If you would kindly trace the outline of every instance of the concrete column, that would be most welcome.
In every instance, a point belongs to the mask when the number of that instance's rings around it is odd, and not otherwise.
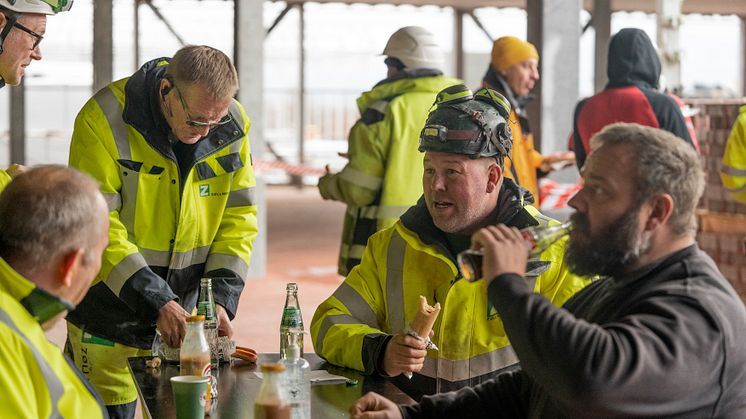
[[[608,46],[610,37],[611,15],[610,0],[594,0],[594,8],[592,14],[592,21],[595,34],[595,57],[594,84],[595,92],[602,91],[608,81],[607,74],[607,70]]]
[[[113,75],[113,36],[112,32],[113,24],[113,0],[97,0],[93,2],[93,82],[92,88],[93,94],[112,81]]]
[[[250,133],[252,155],[255,160],[263,157],[264,144],[263,121],[263,44],[264,40],[263,1],[253,1],[235,0],[234,31],[234,61],[238,70],[240,88],[237,97],[244,107],[252,122]],[[261,176],[257,176],[256,197],[258,209],[258,222],[259,234],[254,242],[253,251],[249,273],[249,277],[261,277],[266,275],[267,265],[267,229],[265,181]]]
[[[464,38],[464,11],[459,9],[454,9],[454,42],[453,51],[455,62],[455,76],[460,79],[464,79],[465,72],[464,55],[464,44],[463,46]]]
[[[675,92],[679,92],[681,88],[681,51],[679,45],[679,27],[681,22],[682,6],[683,0],[656,0],[657,22],[657,43],[661,59],[662,69],[661,73],[665,78],[665,83],[667,87]]]
[[[581,0],[537,0],[527,2],[528,24],[528,40],[537,47],[540,57],[540,69],[541,79],[533,91],[535,98],[528,106],[528,112],[532,123],[536,149],[545,153],[567,149],[567,139],[572,129],[572,121],[573,111],[579,95],[579,56],[580,18]]]
[[[10,90],[9,132],[10,136],[9,146],[10,150],[10,163],[26,164],[25,151],[26,129],[25,122],[25,84],[22,78],[21,84],[17,86],[6,86],[5,88]]]
[[[134,24],[133,33],[133,59],[134,57],[133,67],[134,67],[133,71],[137,71],[139,69],[140,55],[140,44],[139,40],[140,24],[140,16],[139,12],[140,0],[134,0],[133,19]]]

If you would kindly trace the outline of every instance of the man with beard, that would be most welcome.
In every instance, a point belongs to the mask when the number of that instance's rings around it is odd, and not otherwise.
[[[472,247],[484,249],[483,271],[489,280],[488,296],[497,309],[521,363],[521,370],[501,375],[494,380],[459,392],[423,398],[419,404],[399,407],[372,392],[363,397],[351,409],[354,418],[378,417],[397,418],[493,417],[497,412],[506,417],[746,417],[746,352],[743,347],[743,337],[746,333],[746,307],[711,259],[698,248],[695,241],[696,222],[694,211],[704,185],[703,173],[694,149],[668,132],[635,124],[614,124],[593,137],[594,153],[589,156],[583,171],[584,187],[569,203],[576,211],[566,259],[576,274],[598,274],[605,276],[571,298],[561,309],[529,289],[523,277],[527,251],[518,230],[501,225],[483,228],[472,237]]]
[[[455,255],[470,247],[471,234],[483,227],[501,223],[517,228],[556,224],[531,206],[531,195],[511,180],[503,178],[503,159],[510,153],[511,139],[507,123],[510,110],[507,100],[493,90],[481,89],[473,94],[462,84],[441,91],[422,131],[419,150],[424,153],[424,169],[421,178],[424,196],[391,227],[371,236],[361,261],[332,295],[318,307],[311,324],[311,334],[316,352],[330,362],[374,374],[392,377],[414,372],[412,380],[401,379],[399,383],[413,397],[477,384],[516,364],[517,360],[498,314],[488,301],[485,288],[463,280]],[[530,289],[559,306],[590,281],[570,274],[563,262],[566,238],[551,246],[531,261],[527,279]],[[425,296],[431,304],[440,303],[443,308],[434,324],[432,340],[439,349],[426,351],[424,341],[406,334],[406,329],[419,307],[419,296]]]

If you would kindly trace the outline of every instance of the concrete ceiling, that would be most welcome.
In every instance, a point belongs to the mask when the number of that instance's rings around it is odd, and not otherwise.
[[[313,3],[344,3],[351,4],[355,3],[374,4],[386,4],[401,5],[406,4],[419,6],[430,5],[445,7],[451,7],[466,11],[486,7],[514,7],[525,8],[526,0],[347,0],[343,1],[337,0],[314,0]],[[731,14],[746,16],[746,0],[683,0],[683,13],[720,14]],[[649,13],[655,13],[656,0],[611,0],[611,11],[641,11]],[[584,8],[588,10],[593,10],[593,0],[583,0]],[[289,4],[305,3],[305,0],[284,0]]]

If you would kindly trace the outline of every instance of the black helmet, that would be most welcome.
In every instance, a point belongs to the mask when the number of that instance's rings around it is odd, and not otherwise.
[[[512,136],[507,122],[510,114],[510,105],[506,98],[494,90],[483,88],[473,93],[464,85],[454,85],[439,92],[434,105],[435,109],[431,111],[421,133],[419,151],[426,151],[464,154],[474,159],[482,157],[495,157],[502,167],[503,157],[510,155],[512,144]]]

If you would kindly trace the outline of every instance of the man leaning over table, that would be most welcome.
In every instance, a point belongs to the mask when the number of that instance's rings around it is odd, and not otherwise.
[[[108,242],[109,219],[107,205],[95,181],[78,171],[60,166],[39,166],[17,176],[0,195],[0,354],[0,416],[10,418],[104,418],[109,416],[96,392],[84,377],[45,336],[44,329],[49,329],[82,299],[100,267],[102,253]]]
[[[481,89],[474,94],[461,84],[440,91],[436,100],[437,107],[430,113],[421,136],[419,150],[425,153],[422,180],[425,195],[399,219],[395,225],[372,236],[360,264],[352,270],[343,283],[317,310],[311,324],[312,339],[316,352],[331,363],[356,369],[366,373],[393,376],[408,372],[415,373],[411,385],[417,392],[428,393],[472,385],[517,362],[498,314],[488,302],[484,290],[479,286],[464,281],[455,259],[456,254],[468,248],[470,235],[483,226],[503,223],[519,228],[557,223],[541,215],[531,204],[530,193],[503,176],[503,159],[510,153],[511,137],[507,124],[510,107],[506,99],[493,90]],[[564,240],[551,246],[532,262],[532,289],[559,305],[588,283],[569,273],[563,261]],[[419,295],[426,296],[430,304],[441,303],[442,309],[434,327],[433,341],[440,350],[425,350],[424,343],[402,332],[419,307]]]
[[[591,140],[593,150],[583,168],[584,186],[569,202],[576,212],[572,217],[575,227],[570,237],[566,258],[574,273],[603,275],[558,309],[542,296],[531,292],[524,278],[526,252],[519,232],[503,225],[479,230],[473,237],[473,246],[484,248],[484,269],[489,300],[496,306],[521,363],[522,368],[476,387],[422,399],[419,404],[399,407],[376,393],[368,393],[352,407],[352,418],[454,418],[523,417],[540,418],[613,417],[746,418],[746,307],[727,280],[721,275],[711,258],[699,249],[695,241],[696,227],[695,209],[704,187],[704,174],[694,148],[664,130],[633,124],[615,124],[604,129]]]
[[[132,76],[109,84],[86,103],[76,118],[70,153],[70,164],[98,179],[109,206],[111,223],[109,245],[104,253],[102,268],[89,293],[77,309],[68,316],[68,341],[74,360],[100,392],[113,417],[131,418],[134,414],[137,393],[126,363],[127,357],[149,354],[157,328],[168,346],[179,347],[185,333],[185,316],[195,307],[202,277],[211,277],[221,335],[232,336],[230,320],[235,314],[249,264],[253,240],[257,233],[256,207],[253,201],[254,178],[248,136],[250,121],[240,104],[232,98],[239,87],[236,71],[228,56],[218,50],[205,46],[188,46],[177,51],[173,58],[159,58],[146,63]]]

